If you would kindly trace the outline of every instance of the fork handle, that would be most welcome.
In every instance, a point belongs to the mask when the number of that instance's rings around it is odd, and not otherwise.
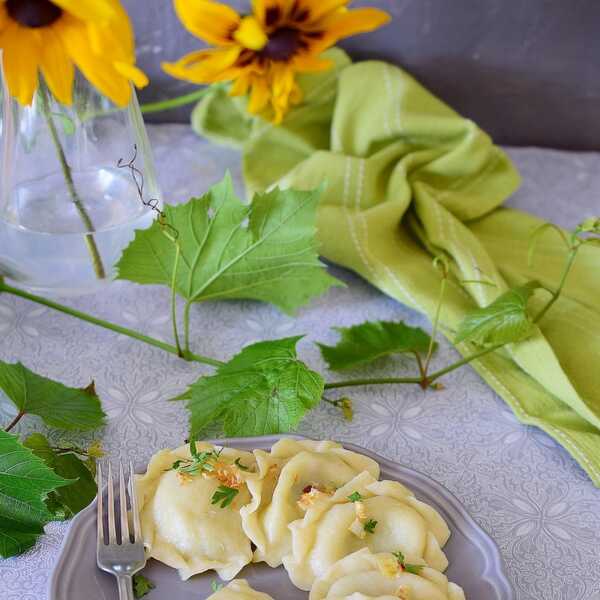
[[[132,577],[128,575],[120,575],[116,577],[117,579],[117,583],[119,595],[119,600],[135,600],[134,594],[133,592]]]

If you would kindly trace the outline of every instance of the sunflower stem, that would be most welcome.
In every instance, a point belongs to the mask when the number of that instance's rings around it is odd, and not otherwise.
[[[43,113],[47,123],[51,138],[56,150],[66,184],[73,203],[87,231],[84,237],[85,243],[91,258],[95,275],[98,279],[102,279],[106,278],[106,272],[93,235],[95,230],[92,222],[75,187],[71,169],[69,165],[52,115],[47,91],[44,82],[40,80],[39,89]]]
[[[208,86],[190,93],[165,100],[142,104],[140,107],[142,114],[150,114],[187,105],[198,101],[203,98],[206,94],[217,86]]]

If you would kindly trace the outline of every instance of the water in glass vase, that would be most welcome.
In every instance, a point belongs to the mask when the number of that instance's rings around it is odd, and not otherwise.
[[[10,211],[0,214],[0,274],[35,293],[66,296],[95,291],[110,282],[114,274],[114,266],[122,251],[133,238],[135,230],[149,228],[156,214],[141,202],[136,188],[127,171],[111,168],[98,168],[73,173],[73,182],[87,214],[94,227],[93,239],[106,273],[105,278],[99,278],[94,266],[86,239],[87,230],[75,203],[67,190],[61,173],[54,173],[14,188]]]

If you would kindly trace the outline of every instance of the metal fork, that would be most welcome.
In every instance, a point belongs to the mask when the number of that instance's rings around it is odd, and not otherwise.
[[[115,520],[115,507],[114,484],[111,463],[108,464],[107,499],[107,505],[105,510],[102,464],[98,464],[97,471],[98,494],[97,499],[97,563],[99,568],[114,575],[117,580],[119,600],[134,600],[132,581],[132,576],[144,567],[146,561],[141,533],[141,529],[137,497],[135,487],[133,465],[129,462],[129,477],[128,488],[131,511],[131,529],[128,516],[127,503],[127,497],[123,464],[119,462],[119,511]],[[108,527],[107,536],[105,536],[105,521]],[[121,534],[117,538],[117,531]]]

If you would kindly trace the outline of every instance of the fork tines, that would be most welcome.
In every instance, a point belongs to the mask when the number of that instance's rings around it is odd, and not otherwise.
[[[112,466],[109,461],[107,466],[108,474],[106,485],[107,489],[106,496],[106,509],[104,495],[103,464],[97,463],[97,484],[98,488],[97,505],[97,534],[98,544],[112,545],[117,544],[122,545],[130,543],[134,544],[141,542],[141,530],[136,492],[135,487],[133,464],[129,461],[128,478],[127,485],[122,461],[119,461],[118,476],[119,489],[118,500],[119,508],[115,516],[115,490]],[[131,511],[131,525],[128,516],[128,503]],[[108,540],[105,534],[105,525],[107,525],[108,533]]]

